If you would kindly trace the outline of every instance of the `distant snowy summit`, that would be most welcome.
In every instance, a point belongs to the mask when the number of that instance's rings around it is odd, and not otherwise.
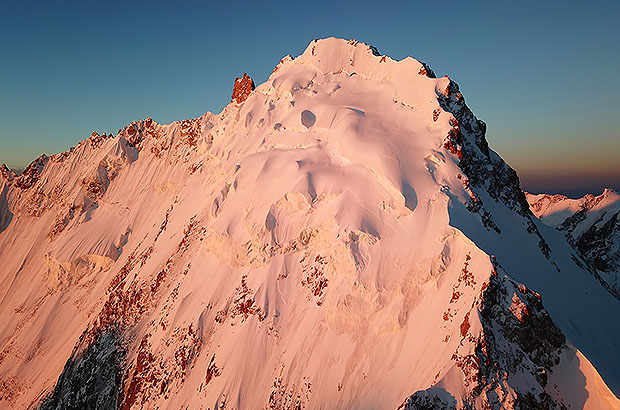
[[[511,409],[618,408],[620,387],[620,303],[593,272],[588,261],[562,233],[545,225],[533,215],[516,173],[487,145],[485,124],[471,113],[456,83],[409,56],[398,62],[359,41],[331,38],[312,41],[300,57],[284,56],[265,83],[256,86],[247,74],[235,80],[231,102],[221,112],[161,125],[150,118],[126,125],[115,135],[95,133],[66,152],[38,158],[19,176],[0,170],[0,408],[177,409]]]
[[[569,241],[581,254],[588,263],[591,269],[595,270],[608,289],[620,300],[620,193],[610,189],[605,189],[599,196],[588,194],[581,198],[575,199],[568,198],[562,195],[534,194],[526,194],[529,203],[533,213],[544,223],[555,228],[564,233]]]

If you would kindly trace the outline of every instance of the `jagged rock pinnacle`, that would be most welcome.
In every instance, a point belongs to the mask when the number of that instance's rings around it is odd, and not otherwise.
[[[251,77],[248,76],[245,72],[241,78],[236,78],[234,85],[231,102],[241,103],[245,101],[251,92],[255,89],[255,85]]]

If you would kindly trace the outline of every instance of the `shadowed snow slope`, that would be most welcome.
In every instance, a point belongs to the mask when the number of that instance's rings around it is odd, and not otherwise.
[[[23,177],[2,176],[0,192],[0,406],[56,408],[324,409],[471,408],[612,408],[619,403],[607,386],[620,390],[620,339],[619,304],[580,264],[564,237],[532,216],[515,174],[486,144],[484,123],[474,117],[450,78],[437,79],[429,68],[410,57],[396,62],[363,43],[331,38],[312,42],[299,58],[284,57],[271,76],[240,103],[233,102],[221,112],[161,126],[149,118],[129,125],[115,136],[94,134],[66,153],[40,158]]]

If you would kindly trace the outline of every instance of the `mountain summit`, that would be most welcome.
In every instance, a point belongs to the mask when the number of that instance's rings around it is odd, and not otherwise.
[[[532,215],[516,174],[487,144],[485,124],[470,112],[456,84],[447,77],[437,78],[427,65],[409,57],[398,62],[357,41],[330,38],[313,41],[299,58],[284,57],[267,81],[254,89],[247,75],[236,81],[232,101],[222,112],[162,125],[149,118],[127,125],[114,136],[96,133],[65,153],[39,158],[20,177],[0,175],[0,405],[13,408],[327,409],[611,408],[620,404],[608,386],[620,392],[620,303],[602,287],[564,237]]]

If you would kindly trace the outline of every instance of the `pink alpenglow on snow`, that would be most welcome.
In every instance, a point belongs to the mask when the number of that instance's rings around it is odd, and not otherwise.
[[[255,89],[248,75],[235,81],[232,102],[218,113],[161,125],[151,119],[133,122],[114,136],[96,133],[65,153],[37,159],[21,177],[1,169],[0,186],[0,408],[197,409],[419,409],[618,408],[620,345],[619,300],[599,281],[584,258],[558,230],[548,227],[532,214],[515,172],[487,145],[485,124],[471,113],[456,83],[446,77],[437,78],[428,66],[410,57],[397,61],[358,41],[330,38],[313,41],[298,58],[284,57],[269,78]]]

